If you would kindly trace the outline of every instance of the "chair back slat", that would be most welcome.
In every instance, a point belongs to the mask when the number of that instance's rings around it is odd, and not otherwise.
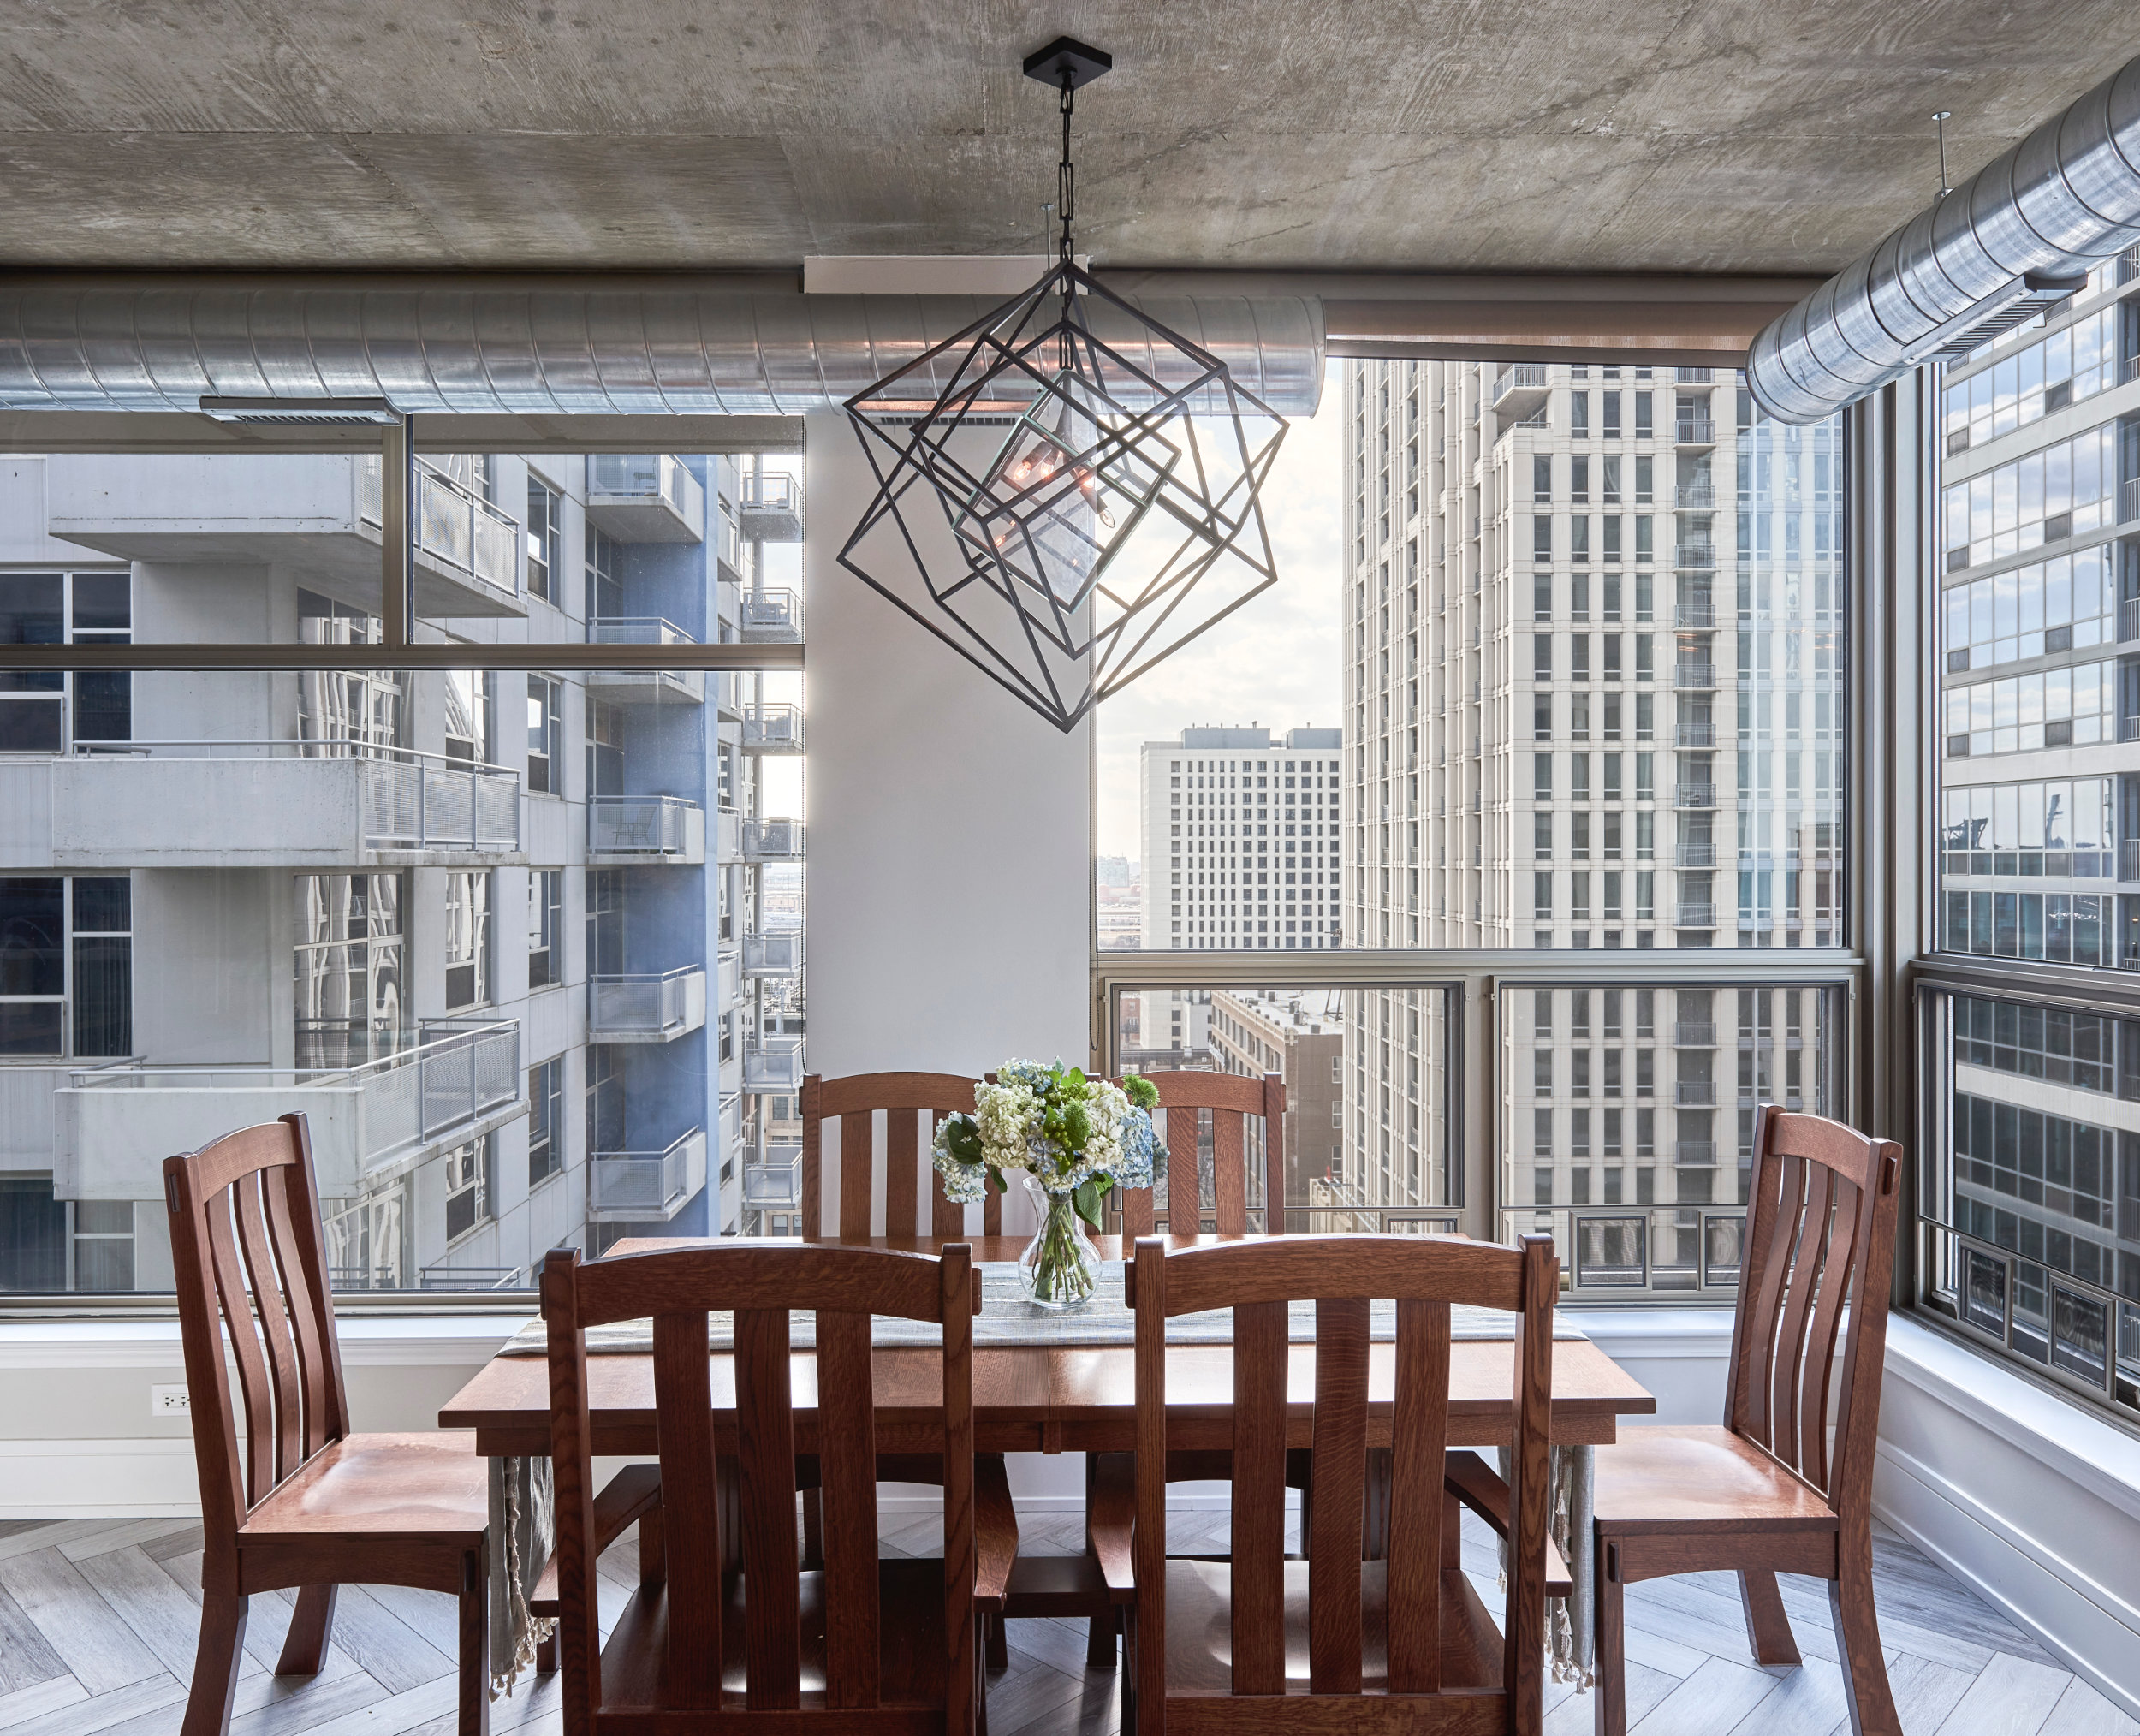
[[[920,1235],[954,1239],[966,1234],[965,1208],[949,1202],[933,1166],[934,1132],[948,1113],[973,1111],[976,1080],[959,1075],[912,1073],[883,1073],[834,1078],[806,1075],[802,1088],[803,1162],[800,1211],[803,1237],[813,1240],[832,1236],[861,1240],[872,1234],[878,1175],[882,1173],[885,1237],[904,1240]],[[829,1119],[838,1123],[838,1227],[829,1230],[823,1222],[823,1125]],[[984,1198],[983,1234],[1002,1234],[1002,1197],[991,1189]],[[921,1222],[920,1200],[930,1201],[926,1228]],[[883,1147],[878,1144],[877,1120],[883,1121]]]
[[[236,1209],[239,1246],[250,1279],[253,1304],[265,1341],[274,1418],[272,1477],[277,1483],[304,1461],[302,1383],[285,1277],[270,1242],[262,1195],[268,1173],[241,1180],[230,1189]],[[252,1449],[258,1453],[264,1444],[255,1436]]]
[[[1165,1505],[1168,1445],[1166,1321],[1232,1299],[1234,1311],[1230,1691],[1234,1697],[1285,1697],[1285,1708],[1244,1707],[1245,1727],[1534,1729],[1543,1684],[1553,1310],[1559,1274],[1549,1237],[1527,1237],[1520,1250],[1396,1236],[1349,1236],[1168,1250],[1151,1237],[1136,1245],[1127,1285],[1136,1318],[1137,1464],[1132,1555],[1138,1587],[1136,1663],[1139,1725],[1145,1736],[1164,1736],[1169,1704],[1198,1707],[1194,1728],[1221,1716],[1208,1698],[1167,1699]],[[1447,1573],[1461,1583],[1443,1492],[1449,1404],[1451,1304],[1460,1300],[1515,1312],[1510,1568],[1499,1683],[1447,1682],[1442,1650]],[[1436,1712],[1402,1710],[1388,1700],[1342,1705],[1362,1692],[1375,1647],[1364,1594],[1371,1298],[1397,1299],[1386,1609],[1388,1696],[1439,1697]],[[1308,1531],[1307,1684],[1286,1681],[1282,1512],[1287,1432],[1287,1302],[1313,1299],[1317,1319]]]
[[[1398,1303],[1388,1568],[1388,1685],[1393,1693],[1434,1693],[1440,1690],[1441,1583],[1445,1499],[1434,1483],[1447,1448],[1450,1366],[1450,1313],[1448,1303],[1408,1300]]]
[[[1213,1156],[1210,1215],[1213,1230],[1221,1234],[1243,1234],[1251,1229],[1247,1185],[1251,1118],[1258,1124],[1264,1180],[1263,1228],[1275,1232],[1284,1229],[1283,1121],[1285,1095],[1283,1076],[1274,1073],[1257,1079],[1201,1070],[1144,1073],[1159,1094],[1155,1115],[1167,1153],[1166,1207],[1169,1235],[1198,1234],[1205,1216],[1199,1152],[1207,1137]],[[1152,1190],[1124,1190],[1120,1197],[1124,1235],[1132,1240],[1153,1233],[1158,1209]]]
[[[653,1345],[657,1447],[662,1474],[668,1606],[664,1661],[665,1697],[679,1709],[716,1709],[721,1705],[724,1596],[721,1504],[712,1425],[710,1372],[704,1317],[680,1312],[653,1317]],[[585,1562],[586,1610],[596,1611],[596,1552],[588,1548]],[[591,1507],[584,1524],[591,1533]],[[591,1466],[586,1484],[592,1489]]]
[[[163,1167],[173,1260],[202,1492],[205,1545],[211,1553],[232,1548],[244,1514],[322,1447],[346,1432],[347,1404],[334,1329],[322,1228],[305,1116],[295,1114],[223,1136],[193,1153],[169,1157]],[[239,1376],[235,1394],[227,1371],[225,1342]],[[241,1412],[247,1448],[239,1446]]]
[[[870,1317],[880,1313],[942,1326],[943,1383],[940,1440],[945,1488],[946,1731],[970,1736],[977,1709],[971,1344],[979,1291],[968,1245],[953,1243],[940,1257],[837,1246],[704,1246],[585,1263],[574,1249],[554,1251],[544,1269],[544,1308],[549,1335],[568,1727],[587,1729],[604,1711],[592,1550],[592,1462],[585,1391],[586,1329],[650,1314],[654,1323],[657,1424],[662,1465],[666,1589],[642,1595],[666,1596],[658,1713],[707,1713],[709,1728],[731,1717],[808,1720],[820,1711],[839,1730],[914,1727],[912,1709],[883,1705],[883,1621],[877,1549],[877,1445]],[[823,1510],[824,1687],[806,1687],[796,1504],[798,1444],[815,1453]],[[709,1310],[732,1311],[735,1406],[734,1477],[717,1477],[706,1332]],[[816,1312],[815,1437],[795,1414],[789,1333],[791,1309]],[[740,1593],[743,1657],[722,1655],[722,1616]],[[621,1680],[646,1679],[629,1668],[612,1671]]]
[[[1898,1206],[1900,1148],[1824,1118],[1763,1108],[1757,1111],[1744,1264],[1725,1410],[1725,1423],[1820,1489],[1845,1518],[1870,1505],[1871,1459]],[[1828,1436],[1830,1392],[1838,1394],[1833,1449]]]
[[[1283,1624],[1286,1440],[1289,1340],[1287,1308],[1282,1301],[1247,1304],[1234,1310],[1232,1528],[1232,1657],[1237,1692],[1274,1695],[1284,1692],[1285,1666]]]
[[[819,1323],[816,1351],[819,1393],[841,1394],[843,1426],[820,1430],[819,1451],[827,1623],[827,1697],[829,1706],[845,1709],[873,1707],[880,1703],[881,1675],[877,1638],[880,1627],[875,1420],[870,1318],[862,1314],[827,1314]]]
[[[743,1554],[748,1709],[754,1711],[792,1709],[800,1704],[800,1668],[794,1424],[790,1376],[791,1341],[788,1311],[752,1308],[735,1311],[734,1329]],[[834,1411],[845,1411],[841,1394],[830,1394]],[[821,1412],[821,1424],[835,1423]]]
[[[1315,1400],[1309,1555],[1311,1691],[1317,1693],[1358,1693],[1362,1680],[1361,1561],[1364,1557],[1369,1299],[1364,1296],[1319,1299],[1316,1305]]]

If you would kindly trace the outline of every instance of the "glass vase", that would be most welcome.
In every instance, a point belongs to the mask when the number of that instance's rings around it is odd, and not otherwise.
[[[1050,1192],[1030,1175],[1025,1178],[1040,1217],[1039,1229],[1018,1258],[1018,1271],[1024,1294],[1037,1305],[1061,1311],[1081,1306],[1097,1292],[1101,1263],[1068,1192]]]

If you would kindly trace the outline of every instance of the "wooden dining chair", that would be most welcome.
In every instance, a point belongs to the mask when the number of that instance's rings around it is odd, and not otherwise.
[[[1286,1102],[1284,1079],[1276,1073],[1257,1078],[1215,1072],[1186,1070],[1144,1073],[1158,1092],[1158,1114],[1167,1152],[1166,1211],[1170,1234],[1198,1234],[1205,1214],[1201,1195],[1199,1145],[1207,1115],[1213,1156],[1212,1228],[1220,1235],[1249,1233],[1247,1127],[1251,1118],[1260,1118],[1263,1151],[1265,1221],[1257,1227],[1274,1232],[1283,1231],[1284,1190],[1283,1121]],[[1131,1240],[1154,1233],[1158,1207],[1156,1188],[1121,1191],[1124,1238]]]
[[[823,1727],[829,1736],[975,1736],[982,1693],[976,1637],[972,1337],[980,1292],[968,1245],[950,1244],[940,1257],[841,1246],[710,1246],[583,1263],[576,1249],[550,1253],[542,1280],[552,1408],[565,1736],[594,1736],[598,1728],[678,1735]],[[604,1645],[597,1625],[595,1511],[585,1334],[591,1326],[651,1316],[666,1576],[634,1591]],[[878,1411],[871,1341],[873,1314],[941,1326],[940,1379],[901,1401],[901,1436],[941,1460],[945,1490],[942,1559],[879,1559],[877,1541]],[[822,1468],[826,1543],[823,1569],[802,1567],[795,1525],[797,1452],[814,1453]],[[716,1440],[707,1348],[708,1313],[734,1310],[734,1434]],[[815,1408],[799,1416],[791,1384],[789,1310],[816,1311]]]
[[[337,1585],[348,1582],[443,1591],[458,1598],[460,1736],[481,1736],[488,1720],[487,1469],[469,1432],[351,1433],[306,1116],[294,1113],[226,1136],[163,1166],[203,1515],[202,1613],[197,1656],[181,1736],[220,1736],[228,1728],[251,1595],[294,1587],[298,1593],[276,1674],[316,1674],[327,1656]],[[226,1370],[226,1343],[237,1370],[246,1450]]]
[[[806,1240],[823,1240],[823,1128],[828,1118],[837,1119],[839,1161],[838,1236],[857,1240],[870,1238],[878,1176],[882,1173],[886,1238],[955,1237],[965,1235],[965,1207],[949,1203],[932,1165],[931,1149],[936,1128],[948,1114],[973,1111],[976,1080],[958,1074],[888,1072],[826,1079],[812,1073],[803,1080],[800,1105],[803,1123],[802,1234]],[[984,1235],[1002,1235],[1002,1196],[990,1190],[984,1205]],[[930,1201],[928,1228],[921,1228],[919,1205],[924,1186]],[[877,1144],[876,1117],[884,1116],[885,1135],[882,1153]]]
[[[1682,1572],[1736,1571],[1754,1659],[1765,1667],[1801,1662],[1774,1577],[1781,1571],[1827,1579],[1853,1732],[1899,1736],[1900,1727],[1885,1673],[1871,1587],[1870,1497],[1898,1206],[1901,1148],[1823,1118],[1764,1107],[1758,1110],[1734,1334],[1721,1425],[1656,1425],[1627,1430],[1596,1454],[1595,1507],[1598,1736],[1625,1733],[1624,1587]],[[1836,1393],[1833,1447],[1828,1439],[1830,1391]]]
[[[1138,1242],[1129,1274],[1136,1323],[1135,1607],[1130,1669],[1138,1736],[1255,1736],[1289,1730],[1531,1736],[1542,1727],[1546,1596],[1567,1576],[1549,1536],[1549,1449],[1556,1263],[1549,1237],[1529,1237],[1517,1248],[1397,1236],[1345,1235],[1168,1251],[1157,1238]],[[1448,1454],[1451,1307],[1460,1303],[1505,1311],[1514,1317],[1511,1480],[1504,1486],[1471,1454]],[[1165,1544],[1167,1456],[1175,1444],[1209,1439],[1231,1451],[1232,1550],[1223,1561],[1168,1558]],[[1221,1420],[1203,1406],[1177,1417],[1168,1409],[1166,1322],[1186,1312],[1233,1308],[1232,1405]],[[1478,1504],[1511,1534],[1503,1633],[1460,1567],[1460,1506]],[[1285,1453],[1294,1440],[1313,1443],[1314,1502],[1306,1560],[1287,1559],[1284,1548]],[[1388,1558],[1363,1561],[1370,1441],[1384,1434],[1393,1452]],[[1388,1408],[1370,1407],[1370,1299],[1395,1299],[1394,1381]],[[1316,1308],[1313,1396],[1305,1409],[1289,1393],[1289,1304],[1311,1299]]]

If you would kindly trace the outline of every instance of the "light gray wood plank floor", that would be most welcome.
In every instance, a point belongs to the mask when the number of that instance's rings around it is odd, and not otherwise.
[[[60,1521],[0,1525],[0,1736],[177,1736],[198,1620],[200,1530],[182,1521]],[[2030,1637],[1899,1539],[1883,1531],[1875,1537],[1875,1584],[1891,1684],[1907,1736],[2140,1736],[2140,1727]],[[1785,1578],[1784,1596],[1806,1663],[1800,1671],[1761,1670],[1747,1656],[1733,1578],[1712,1573],[1638,1585],[1627,1592],[1628,1710],[1633,1736],[1846,1736],[1848,1725],[1822,1585]],[[270,1674],[290,1610],[286,1596],[254,1598],[231,1736],[453,1736],[452,1601],[404,1590],[352,1590],[340,1599],[333,1652],[318,1677],[281,1680]],[[1083,1623],[1042,1619],[1010,1624],[1008,1669],[990,1674],[989,1706],[991,1736],[1115,1736],[1121,1721],[1116,1672],[1087,1669]],[[494,1736],[556,1736],[560,1726],[556,1682],[526,1680],[492,1710]],[[1207,1507],[1170,1513],[1169,1547],[1182,1553],[1224,1550],[1228,1515]],[[941,1525],[933,1515],[891,1513],[879,1527],[885,1552],[924,1556],[941,1550]],[[1082,1527],[1075,1515],[1034,1512],[1022,1519],[1021,1548],[1033,1554],[1077,1549]],[[1547,1688],[1548,1736],[1588,1736],[1591,1697],[1556,1683]],[[627,1537],[602,1561],[603,1620],[614,1620],[636,1578],[635,1546]],[[1491,1537],[1467,1519],[1464,1561],[1490,1608],[1498,1607]]]

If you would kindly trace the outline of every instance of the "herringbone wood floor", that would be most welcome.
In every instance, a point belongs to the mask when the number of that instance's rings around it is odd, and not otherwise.
[[[199,1528],[180,1519],[0,1525],[0,1731],[6,1736],[176,1736],[196,1638]],[[2137,1736],[2140,1727],[2011,1624],[1898,1538],[1878,1539],[1877,1596],[1891,1680],[1909,1736]],[[1627,1598],[1630,1723],[1638,1736],[1828,1736],[1847,1727],[1824,1590],[1809,1581],[1782,1582],[1806,1665],[1799,1671],[1763,1671],[1749,1662],[1733,1582],[1712,1574],[1632,1587]],[[255,1598],[231,1736],[450,1736],[455,1727],[451,1601],[426,1593],[348,1588],[340,1599],[332,1656],[318,1678],[281,1680],[270,1674],[289,1609],[280,1597]],[[992,1736],[1112,1735],[1119,1724],[1115,1674],[1086,1670],[1081,1625],[1035,1620],[1011,1624],[1009,1668],[990,1679],[988,1705]],[[493,1730],[552,1736],[558,1727],[555,1683],[526,1682],[493,1707]],[[1199,1509],[1175,1514],[1169,1543],[1182,1551],[1225,1548],[1226,1514]],[[1034,1513],[1023,1525],[1023,1547],[1036,1553],[1073,1548],[1079,1525],[1072,1516]],[[1549,1685],[1548,1736],[1587,1736],[1590,1697]],[[930,1554],[938,1528],[934,1519],[889,1514],[881,1532],[887,1550]],[[603,1559],[611,1620],[627,1596],[637,1569],[628,1542]],[[1466,1531],[1466,1555],[1490,1607],[1497,1606],[1490,1540]]]

